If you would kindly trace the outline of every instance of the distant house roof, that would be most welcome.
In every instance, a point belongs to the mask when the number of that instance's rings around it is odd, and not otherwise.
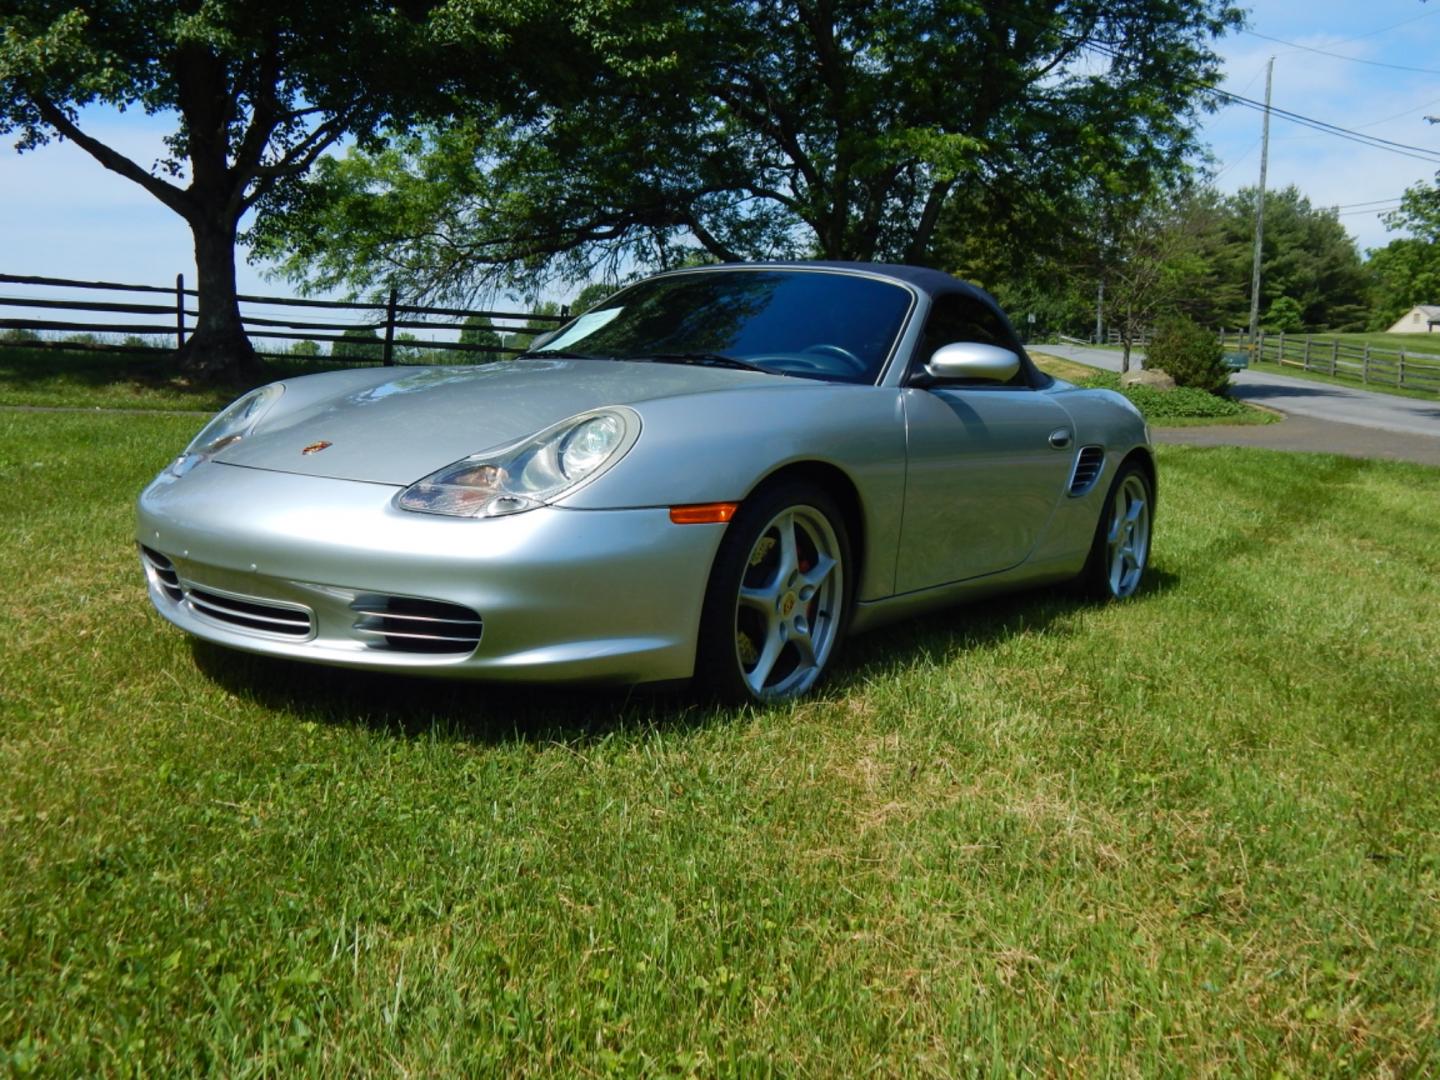
[[[1436,321],[1440,321],[1440,305],[1416,305],[1414,310],[1418,310],[1429,320]]]

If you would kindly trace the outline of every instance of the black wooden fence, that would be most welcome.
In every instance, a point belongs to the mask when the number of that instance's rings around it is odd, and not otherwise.
[[[240,294],[241,313],[247,336],[263,342],[277,340],[345,344],[349,355],[313,358],[351,363],[371,355],[388,366],[394,363],[398,348],[512,355],[522,348],[433,337],[435,333],[451,334],[466,329],[465,321],[477,318],[490,319],[495,334],[540,333],[568,321],[568,309],[558,315],[400,303],[393,287],[386,302],[337,301]],[[0,344],[20,344],[31,347],[137,352],[169,351],[169,346],[115,342],[80,343],[54,339],[24,340],[22,335],[3,335],[3,330],[64,333],[172,336],[177,349],[183,346],[198,314],[193,305],[199,292],[186,288],[181,274],[173,287],[76,280],[26,275],[0,274],[0,284],[33,288],[104,291],[143,297],[122,302],[19,295],[0,295],[0,309],[25,309],[22,315],[0,318]],[[423,330],[433,335],[425,340],[396,341],[396,331]],[[100,316],[99,320],[47,316],[51,310],[60,316],[70,311]],[[379,341],[345,336],[357,330],[379,333]],[[350,312],[357,317],[343,323],[325,315],[329,312]],[[255,306],[301,310],[254,314]],[[293,355],[256,348],[261,355],[279,358]]]

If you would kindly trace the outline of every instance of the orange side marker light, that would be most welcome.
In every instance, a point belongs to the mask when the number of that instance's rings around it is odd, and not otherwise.
[[[739,503],[723,503],[692,504],[672,507],[668,513],[673,524],[704,524],[729,522],[738,508]]]

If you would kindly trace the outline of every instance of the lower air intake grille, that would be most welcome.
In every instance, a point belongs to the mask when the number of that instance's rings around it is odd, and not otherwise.
[[[350,606],[359,616],[354,624],[354,630],[367,639],[368,647],[400,652],[434,654],[468,654],[479,644],[483,627],[481,617],[471,609],[451,603],[403,597],[366,595],[356,599]]]
[[[310,636],[312,629],[310,613],[304,609],[281,606],[259,600],[222,595],[191,586],[185,593],[191,607],[196,613],[213,620],[249,630],[303,639]]]
[[[1074,496],[1083,495],[1093,487],[1102,470],[1104,461],[1104,449],[1099,446],[1085,446],[1079,451],[1069,487],[1069,495]]]
[[[142,545],[140,548],[143,560],[162,592],[175,603],[182,601],[183,595],[177,572],[169,559],[161,553]]]

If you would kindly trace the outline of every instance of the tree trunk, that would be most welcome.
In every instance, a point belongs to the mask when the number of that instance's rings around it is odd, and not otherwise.
[[[198,317],[195,330],[178,354],[178,366],[182,372],[204,382],[254,385],[261,377],[261,364],[244,330],[238,305],[235,266],[236,222],[202,218],[191,222],[198,275]]]
[[[1132,345],[1134,321],[1133,307],[1127,306],[1125,320],[1125,327],[1122,337],[1123,348],[1121,374],[1129,373],[1130,368],[1130,357]]]

